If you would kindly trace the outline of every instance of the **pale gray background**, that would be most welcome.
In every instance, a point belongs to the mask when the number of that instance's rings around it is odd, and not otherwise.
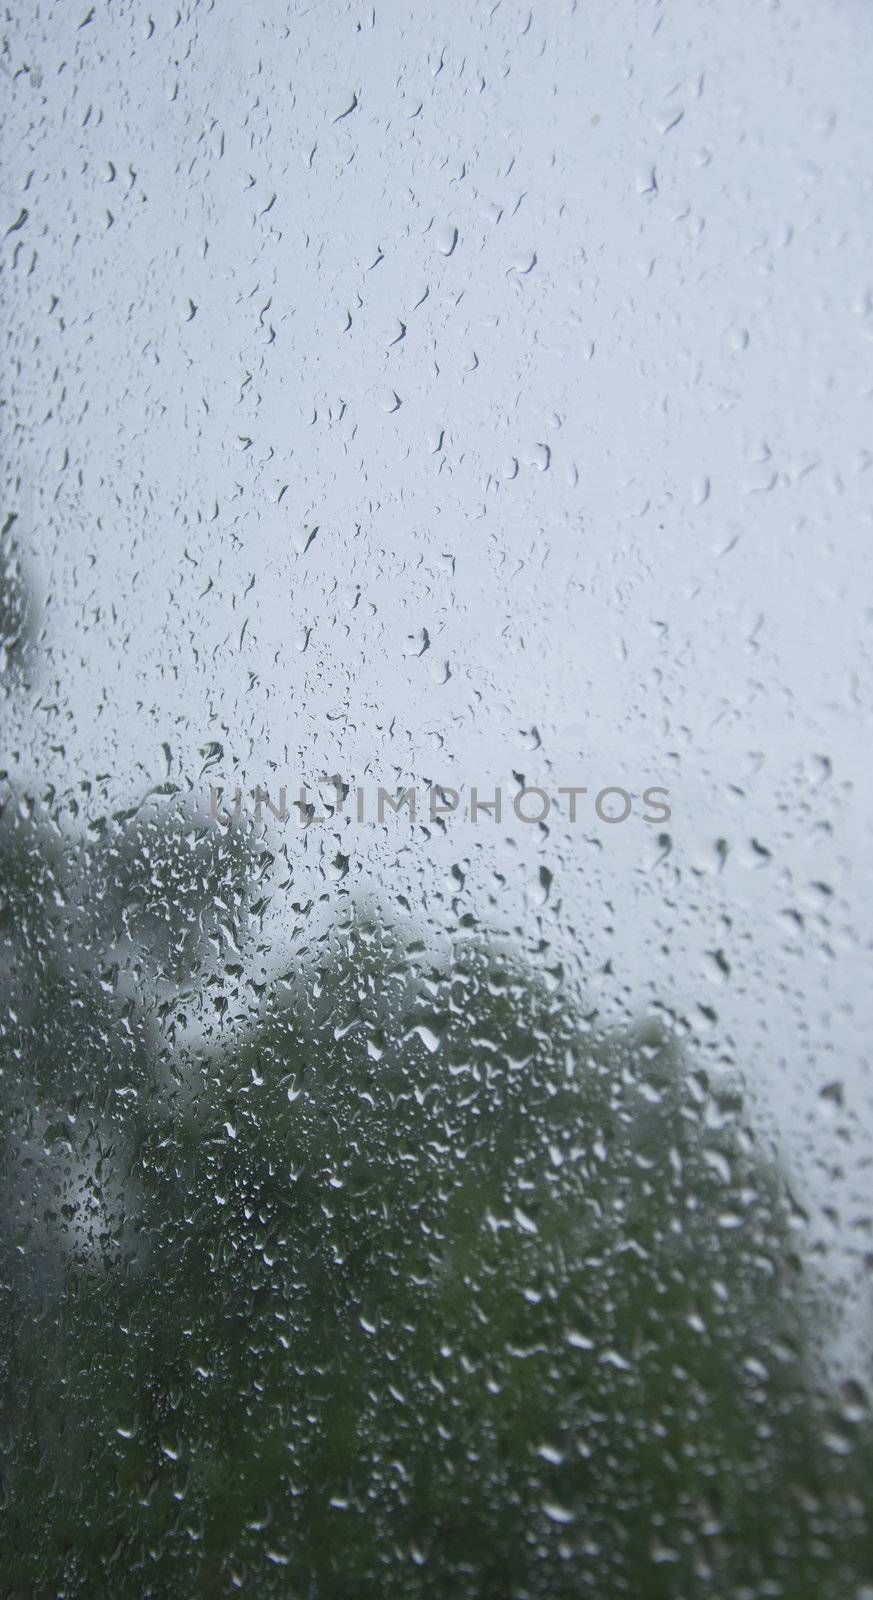
[[[429,837],[407,825],[276,832],[277,886],[266,930],[277,961],[307,950],[347,894],[377,889],[389,916],[402,896],[437,947],[465,909],[547,953],[606,1014],[640,1013],[656,998],[686,1015],[713,1070],[736,1063],[789,1158],[837,1269],[857,1287],[871,1243],[870,902],[871,341],[873,337],[873,9],[857,0],[468,5],[100,4],[19,6],[4,35],[5,492],[46,608],[43,674],[5,743],[19,786],[75,794],[92,823],[170,776],[183,790],[341,773],[357,781],[500,783],[669,785],[675,806],[669,854],[644,823],[464,828]],[[224,753],[205,778],[201,751],[214,740]],[[842,1082],[845,1108],[820,1090]],[[545,904],[538,869],[554,875]]]

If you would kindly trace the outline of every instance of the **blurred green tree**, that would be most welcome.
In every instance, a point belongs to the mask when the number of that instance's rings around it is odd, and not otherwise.
[[[783,1181],[747,1128],[740,1096],[709,1083],[661,1025],[609,1032],[505,948],[468,937],[443,966],[429,961],[410,930],[388,931],[363,910],[351,911],[314,964],[269,982],[245,979],[255,939],[261,862],[250,834],[212,827],[179,809],[115,819],[82,842],[29,804],[7,804],[0,820],[3,1165],[0,1593],[13,1600],[60,1596],[266,1595],[320,1599],[469,1596],[487,1600],[729,1597],[846,1600],[873,1571],[868,1503],[872,1435],[863,1391],[829,1392],[818,1348],[827,1309],[803,1268]]]

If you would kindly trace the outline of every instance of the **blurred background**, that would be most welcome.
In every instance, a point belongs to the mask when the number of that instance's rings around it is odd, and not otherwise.
[[[210,793],[317,790],[455,786],[465,803],[441,825],[405,813],[359,824],[352,809],[304,828],[298,811],[241,829],[257,856],[256,935],[246,947],[232,915],[200,918],[222,997],[191,982],[183,1006],[190,1038],[215,1046],[289,968],[307,974],[340,924],[362,906],[444,971],[465,931],[512,951],[608,1031],[657,1019],[716,1084],[741,1084],[761,1146],[788,1173],[808,1252],[838,1308],[825,1341],[836,1382],[854,1379],[871,1361],[873,1086],[870,1070],[871,449],[873,14],[860,0],[711,4],[704,0],[407,5],[87,3],[20,8],[3,22],[3,501],[4,787],[11,816],[48,817],[59,848],[143,856],[131,830],[186,826],[211,839]],[[511,797],[526,786],[589,788],[575,823],[557,801],[542,825],[518,822]],[[609,785],[629,791],[634,813],[618,826],[597,817],[592,796]],[[505,796],[502,820],[463,815],[472,788]],[[644,821],[643,789],[668,790],[670,819]]]

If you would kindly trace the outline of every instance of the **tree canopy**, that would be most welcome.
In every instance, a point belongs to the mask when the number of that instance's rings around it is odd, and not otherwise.
[[[257,923],[259,858],[253,838],[166,807],[75,837],[30,805],[7,805],[0,823],[3,1155],[2,1362],[2,1592],[11,1597],[265,1594],[280,1597],[559,1597],[850,1596],[872,1566],[867,1501],[872,1434],[861,1389],[830,1393],[818,1351],[827,1305],[807,1274],[784,1180],[749,1128],[739,1092],[711,1083],[662,1023],[608,1031],[555,981],[496,941],[469,934],[440,962],[406,929],[351,906],[317,961],[245,985],[247,940]]]

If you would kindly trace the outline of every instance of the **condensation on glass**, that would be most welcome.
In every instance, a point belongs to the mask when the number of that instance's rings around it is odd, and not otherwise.
[[[89,1594],[535,1600],[582,1597],[871,1600],[871,1368],[870,659],[871,15],[857,0],[635,3],[401,6],[38,4],[6,16],[2,38],[4,366],[0,592],[0,1099],[0,1593],[14,1600]]]

